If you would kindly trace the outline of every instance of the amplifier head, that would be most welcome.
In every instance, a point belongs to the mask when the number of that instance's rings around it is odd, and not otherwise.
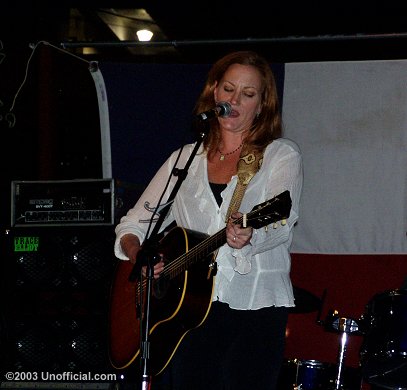
[[[11,181],[11,226],[16,227],[30,226],[93,225],[114,225],[114,179],[90,179],[84,180],[37,181]]]

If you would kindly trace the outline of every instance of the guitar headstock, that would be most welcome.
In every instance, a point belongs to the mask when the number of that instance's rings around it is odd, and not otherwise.
[[[244,215],[243,219],[247,226],[250,226],[256,229],[281,221],[282,226],[286,224],[286,219],[289,217],[292,203],[289,191],[287,190],[267,201],[260,204],[254,207],[248,214]]]

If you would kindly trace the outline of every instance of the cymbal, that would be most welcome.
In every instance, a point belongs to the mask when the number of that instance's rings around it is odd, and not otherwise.
[[[293,287],[294,296],[295,302],[295,307],[290,308],[290,313],[298,313],[296,314],[304,313],[308,313],[317,311],[321,308],[322,300],[318,297],[304,289],[294,286]]]

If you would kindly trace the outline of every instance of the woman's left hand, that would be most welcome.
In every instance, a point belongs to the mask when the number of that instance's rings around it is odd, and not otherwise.
[[[235,224],[234,221],[242,216],[242,214],[238,212],[232,214],[227,224],[226,229],[226,237],[228,245],[233,248],[240,249],[249,243],[252,236],[253,229],[250,227],[243,228],[240,224]]]

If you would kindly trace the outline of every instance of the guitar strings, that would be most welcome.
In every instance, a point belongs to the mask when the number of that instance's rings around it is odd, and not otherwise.
[[[210,246],[207,241],[217,241],[222,235],[225,236],[226,234],[226,228],[223,228],[222,230],[216,233],[212,236],[207,238],[187,252],[182,255],[170,263],[164,269],[161,275],[164,274],[164,276],[178,270],[181,272],[183,271],[181,264],[186,266],[185,262],[185,258],[190,257],[195,259],[195,261],[199,259],[198,254],[204,249]]]

